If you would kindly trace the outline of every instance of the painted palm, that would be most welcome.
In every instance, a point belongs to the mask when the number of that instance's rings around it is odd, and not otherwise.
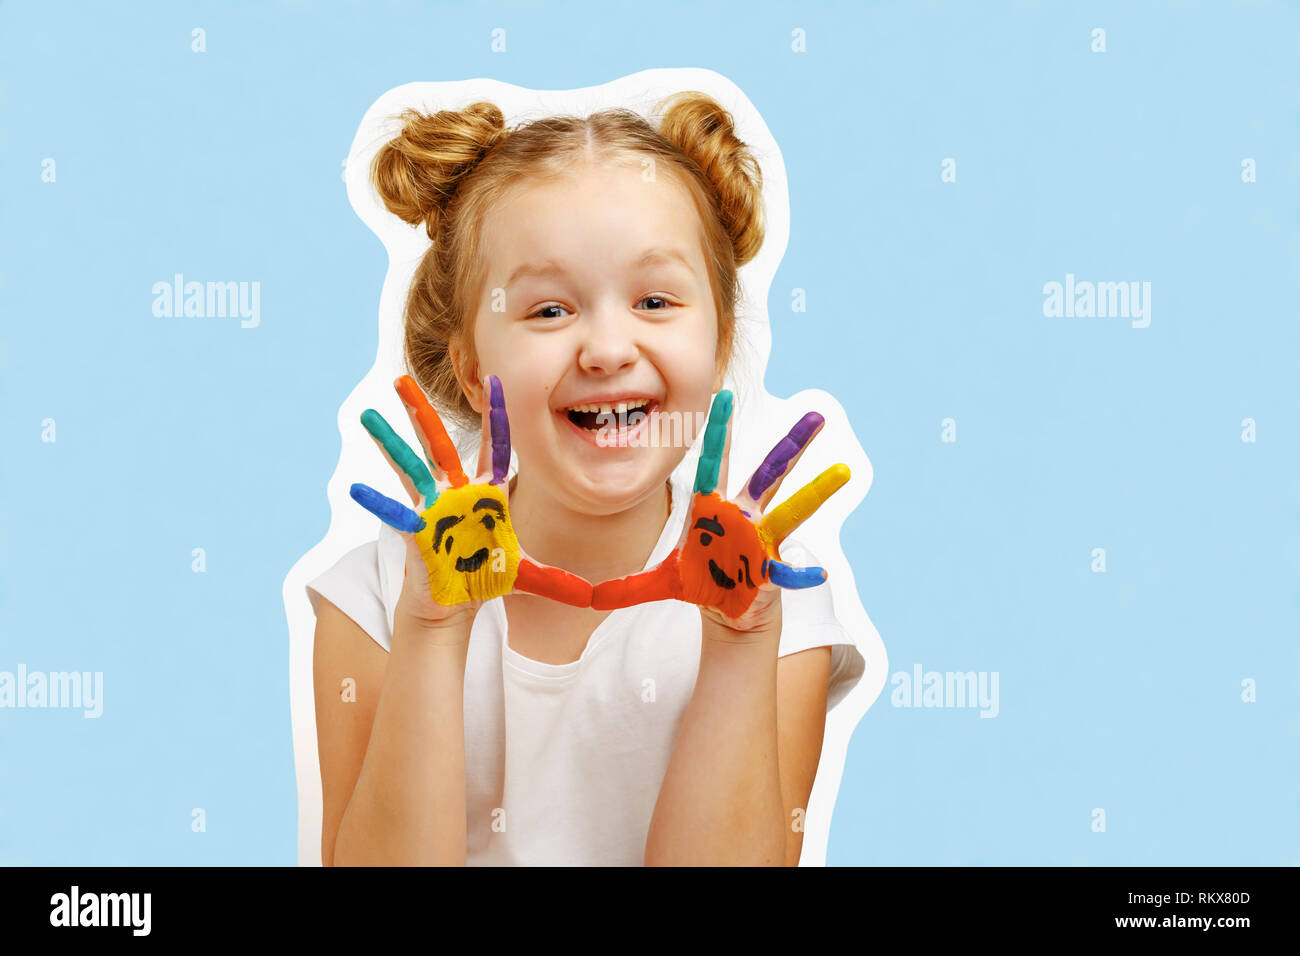
[[[443,606],[498,597],[516,590],[536,594],[573,606],[589,607],[593,589],[582,577],[532,561],[521,549],[510,518],[506,486],[511,451],[509,429],[502,387],[496,376],[490,376],[477,478],[471,482],[438,414],[410,375],[398,378],[394,384],[409,412],[426,456],[423,461],[376,410],[366,409],[360,420],[402,480],[418,512],[359,482],[350,486],[351,498],[399,532],[413,534],[428,573],[430,596]]]
[[[820,567],[794,568],[779,559],[779,544],[849,480],[850,472],[844,463],[831,466],[771,511],[764,513],[788,473],[823,426],[824,418],[813,411],[804,416],[766,457],[734,501],[724,500],[715,489],[725,489],[733,395],[725,390],[718,393],[711,407],[695,481],[692,508],[676,548],[656,568],[596,585],[591,606],[601,610],[672,598],[717,610],[728,619],[739,620],[762,590],[812,587],[825,582],[826,572]]]

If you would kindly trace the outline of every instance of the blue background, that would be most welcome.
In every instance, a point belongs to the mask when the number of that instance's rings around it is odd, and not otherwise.
[[[1279,4],[755,4],[731,8],[692,1],[611,8],[606,3],[528,4],[6,4],[0,8],[0,247],[1,602],[0,669],[104,671],[104,716],[86,721],[78,710],[0,710],[0,862],[34,864],[295,863],[296,814],[282,584],[288,568],[329,526],[324,487],[338,457],[337,407],[375,358],[375,311],[388,257],[347,203],[340,167],[363,113],[381,93],[404,82],[485,76],[544,90],[596,85],[648,67],[705,66],[733,79],[765,117],[783,151],[790,183],[791,241],[772,290],[774,394],[822,386],[842,401],[875,468],[875,484],[843,532],[862,596],[896,670],[998,671],[1001,713],[891,708],[889,684],[855,732],[830,833],[829,864],[1296,864],[1298,853],[1298,441],[1297,7]],[[261,321],[154,318],[152,284],[179,272],[192,279],[261,281]],[[1152,282],[1152,320],[1044,318],[1042,286],[1075,277]],[[491,28],[506,27],[508,53],[490,53]],[[207,549],[207,574],[190,572],[192,547]],[[792,288],[808,290],[808,312],[789,311]],[[957,159],[958,182],[940,183],[943,158]],[[191,832],[190,808],[206,809],[207,833]],[[1091,29],[1106,28],[1107,53],[1091,53]],[[1092,548],[1106,548],[1108,572],[1091,573]],[[190,52],[192,27],[207,30],[207,52]],[[1242,158],[1257,160],[1258,182],[1241,182]],[[807,53],[790,52],[793,28],[807,30]],[[957,420],[957,443],[939,441],[946,417]],[[1257,703],[1241,702],[1242,679],[1257,681]],[[1107,810],[1107,832],[1091,831],[1092,808]],[[57,160],[57,182],[41,182],[43,158]],[[40,441],[44,418],[57,421],[57,442]],[[1240,440],[1246,417],[1257,421],[1258,442]]]

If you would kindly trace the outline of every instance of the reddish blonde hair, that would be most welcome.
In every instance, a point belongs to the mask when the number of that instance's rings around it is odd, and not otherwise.
[[[758,253],[765,233],[761,171],[749,148],[736,136],[732,116],[710,96],[696,90],[675,94],[657,105],[657,128],[631,109],[607,109],[586,117],[552,116],[507,130],[501,110],[489,101],[426,115],[412,108],[402,112],[402,132],[379,149],[371,165],[371,179],[388,210],[412,225],[423,224],[432,243],[416,269],[404,309],[404,354],[409,371],[442,412],[473,432],[480,421],[459,384],[449,351],[452,341],[459,342],[473,364],[472,323],[487,265],[480,258],[480,239],[485,213],[517,183],[564,176],[582,158],[650,157],[657,175],[667,174],[687,189],[699,213],[718,322],[717,353],[724,370],[736,349],[736,311],[741,289],[736,271]]]

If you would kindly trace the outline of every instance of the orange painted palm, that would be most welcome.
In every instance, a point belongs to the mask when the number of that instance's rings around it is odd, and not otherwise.
[[[812,587],[825,582],[826,572],[820,567],[795,568],[779,560],[779,545],[849,479],[849,468],[842,463],[830,467],[773,510],[764,514],[781,483],[825,422],[815,411],[804,416],[769,454],[734,501],[724,500],[715,489],[725,487],[733,398],[730,391],[719,391],[711,408],[697,471],[691,510],[676,548],[656,568],[595,585],[591,607],[604,610],[671,598],[717,610],[727,622],[740,621],[763,591]]]

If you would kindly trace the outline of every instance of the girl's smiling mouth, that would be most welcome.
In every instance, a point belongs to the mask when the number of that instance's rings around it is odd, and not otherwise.
[[[601,447],[624,447],[639,439],[648,429],[652,415],[659,406],[659,399],[637,394],[620,396],[598,397],[562,407],[555,412],[564,422],[566,428],[588,443]]]

